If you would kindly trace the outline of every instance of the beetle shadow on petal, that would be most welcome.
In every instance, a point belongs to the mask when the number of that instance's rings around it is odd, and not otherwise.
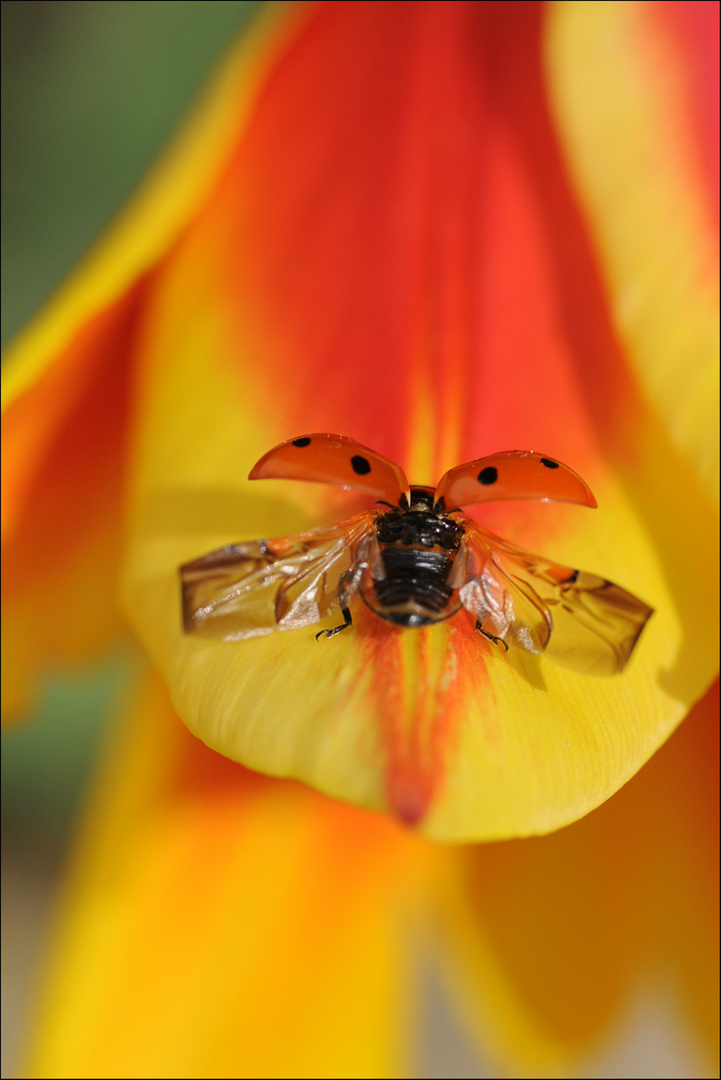
[[[171,535],[180,537],[197,536],[218,536],[222,544],[272,535],[284,535],[306,530],[318,524],[296,504],[287,500],[243,492],[228,488],[198,488],[166,489],[150,495],[139,509],[134,523],[137,535],[152,538]]]
[[[505,659],[510,665],[516,675],[522,678],[537,691],[547,692],[548,688],[543,675],[543,664],[549,662],[541,657],[521,650],[517,648],[510,648],[507,655],[498,657],[498,663]]]

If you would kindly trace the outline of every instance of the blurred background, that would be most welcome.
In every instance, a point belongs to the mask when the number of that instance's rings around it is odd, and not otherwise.
[[[259,0],[185,0],[181,4],[156,0],[104,0],[100,2],[2,0],[2,72],[3,112],[2,141],[2,344],[23,325],[76,262],[135,187],[179,121],[219,55],[261,8]]]
[[[28,321],[83,255],[132,192],[175,129],[218,57],[261,8],[259,0],[183,0],[106,0],[102,2],[2,0],[2,345]],[[38,689],[37,710],[24,726],[4,735],[2,761],[2,1076],[12,1076],[43,949],[52,897],[69,847],[69,837],[97,751],[133,666],[133,645],[128,641],[101,665],[73,675],[58,674]]]
[[[254,19],[262,5],[258,0],[137,0],[90,2],[3,0],[2,71],[2,339],[4,344],[29,320],[98,236],[155,159],[223,50]],[[38,689],[37,710],[28,723],[5,736],[2,757],[3,918],[2,922],[3,1076],[13,1076],[47,930],[51,901],[68,848],[71,831],[97,750],[134,663],[134,647],[129,640],[101,665],[72,675],[57,673]],[[683,1034],[667,1024],[652,1002],[639,1005],[608,1047],[587,1068],[587,1077],[689,1077],[706,1075]],[[478,1077],[498,1074],[478,1060],[447,1007],[432,971],[424,997],[427,1016],[419,1018],[417,1077]]]

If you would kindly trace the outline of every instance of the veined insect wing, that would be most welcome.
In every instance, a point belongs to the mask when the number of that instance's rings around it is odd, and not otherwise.
[[[249,541],[226,546],[180,567],[184,628],[186,633],[228,641],[266,634],[276,629],[287,630],[316,624],[326,617],[338,613],[340,595],[344,604],[349,602],[357,590],[361,575],[373,554],[375,513],[366,512],[336,525],[276,539]]]
[[[583,674],[610,675],[623,670],[653,609],[628,591],[600,576],[557,564],[545,558],[533,555],[488,532],[475,522],[465,521],[465,533],[459,555],[465,578],[456,582],[462,602],[485,631],[530,652],[546,654],[557,663]]]

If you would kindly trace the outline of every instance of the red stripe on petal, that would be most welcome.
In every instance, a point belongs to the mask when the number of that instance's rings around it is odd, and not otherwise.
[[[543,55],[544,7],[536,4],[470,4],[445,1],[431,4],[328,4],[317,7],[274,71],[200,227],[219,237],[217,270],[232,319],[230,354],[244,399],[253,398],[262,422],[281,439],[305,430],[341,431],[356,437],[410,469],[412,482],[434,482],[447,467],[497,449],[539,448],[566,461],[594,482],[600,443],[628,446],[636,400],[614,332],[591,239],[568,177],[547,100]]]
[[[705,175],[708,209],[718,219],[719,153],[719,4],[716,0],[671,0],[653,5],[654,14],[668,27],[681,58],[687,83],[689,118],[697,143],[700,162]]]
[[[440,626],[427,629],[410,630],[392,626],[360,610],[355,621],[364,644],[367,666],[371,673],[370,691],[376,701],[379,740],[385,759],[386,793],[390,809],[407,825],[417,825],[424,819],[443,787],[448,767],[456,750],[460,725],[469,710],[463,705],[468,694],[486,694],[491,692],[482,658],[467,655],[471,629],[467,619],[462,614]],[[473,662],[473,673],[467,666]]]

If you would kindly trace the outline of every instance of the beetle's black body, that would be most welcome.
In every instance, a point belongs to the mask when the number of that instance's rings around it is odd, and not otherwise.
[[[383,618],[403,626],[422,626],[446,617],[445,611],[453,591],[446,581],[453,565],[452,559],[441,553],[416,547],[400,548],[391,547],[383,550],[382,555],[386,578],[374,583],[373,590],[378,604],[368,604]],[[361,590],[362,599],[367,600],[365,593]]]
[[[405,497],[377,517],[374,526],[377,554],[382,565],[381,573],[363,576],[357,589],[368,607],[382,619],[404,627],[419,627],[442,621],[459,611],[462,605],[458,593],[448,581],[464,534],[463,526],[446,512],[441,504],[434,505],[434,493],[432,488],[412,486],[410,490],[410,504]],[[350,610],[340,601],[345,623],[328,631],[321,631],[316,637],[333,636],[352,623]]]
[[[360,589],[362,598],[375,613],[386,620],[405,627],[417,627],[443,620],[460,609],[460,602],[452,602],[453,590],[448,581],[463,534],[463,527],[442,511],[433,509],[433,489],[412,486],[410,505],[404,499],[401,505],[383,514],[377,519],[375,529],[385,576],[373,583],[372,589]]]

